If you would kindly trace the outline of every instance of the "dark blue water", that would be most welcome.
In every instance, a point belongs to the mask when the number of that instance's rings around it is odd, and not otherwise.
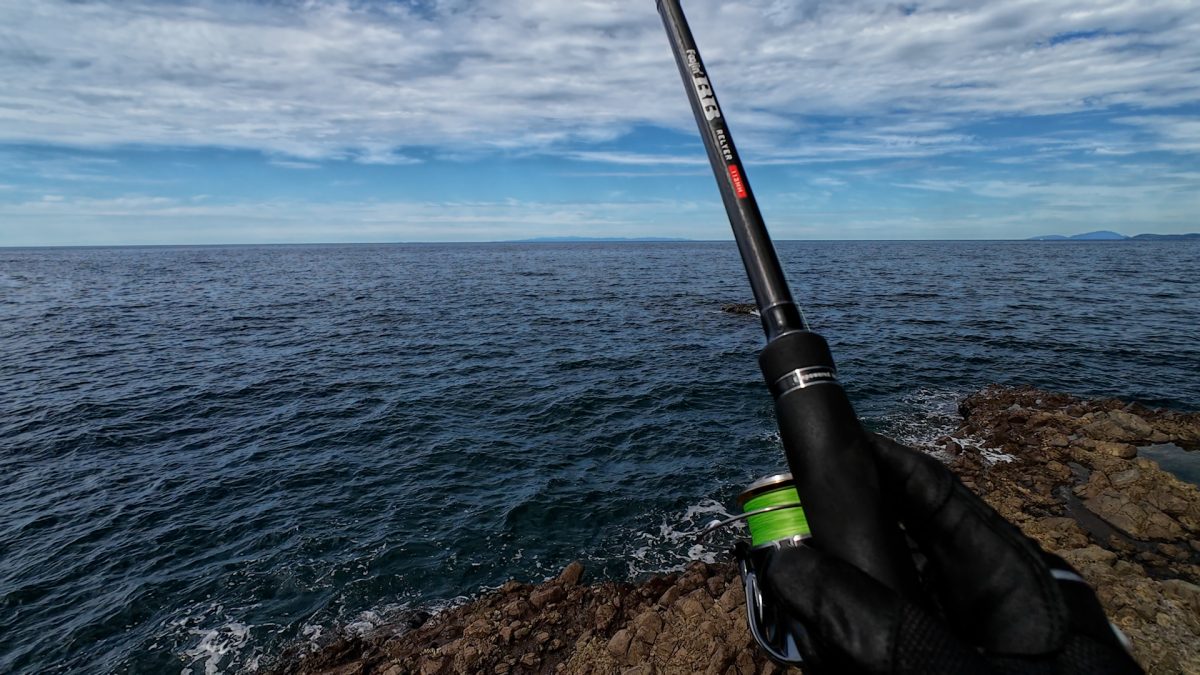
[[[756,319],[719,313],[719,303],[749,298],[733,244],[358,246],[0,250],[0,672],[189,672],[254,670],[288,644],[342,627],[365,628],[398,608],[437,605],[512,577],[539,579],[578,557],[595,573],[617,577],[673,567],[721,549],[692,547],[689,537],[747,482],[782,466],[769,402],[754,360],[762,339]],[[935,435],[952,422],[955,397],[988,383],[1025,383],[1087,395],[1113,395],[1181,408],[1200,408],[1200,246],[1195,243],[794,243],[781,243],[780,255],[813,324],[830,339],[853,397],[869,424],[912,441]]]

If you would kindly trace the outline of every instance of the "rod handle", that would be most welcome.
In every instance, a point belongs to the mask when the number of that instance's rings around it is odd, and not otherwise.
[[[897,520],[884,503],[877,469],[866,433],[837,377],[833,359],[825,339],[811,331],[793,331],[770,342],[760,355],[760,366],[776,402],[777,418],[787,460],[810,526],[813,546],[849,562],[907,598],[915,599],[917,580],[915,567]]]

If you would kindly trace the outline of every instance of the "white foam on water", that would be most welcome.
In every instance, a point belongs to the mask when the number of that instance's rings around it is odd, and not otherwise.
[[[703,499],[699,503],[689,506],[681,513],[669,514],[658,526],[657,531],[636,532],[635,539],[639,545],[626,556],[629,577],[635,577],[648,573],[664,573],[684,570],[690,562],[699,561],[714,563],[727,552],[732,543],[734,535],[728,530],[718,531],[701,543],[695,540],[714,520],[722,520],[732,516],[721,503],[713,499]]]
[[[382,624],[382,620],[378,614],[372,611],[366,611],[361,613],[356,620],[349,623],[344,627],[346,633],[359,637],[364,637]]]
[[[153,639],[154,647],[173,645],[172,650],[184,665],[180,671],[183,675],[239,673],[259,671],[264,652],[255,636],[271,629],[283,630],[276,624],[252,624],[238,617],[239,611],[249,611],[254,605],[230,611],[221,602],[212,601],[197,604],[183,610],[177,618],[171,619]]]
[[[995,464],[1015,461],[1015,457],[1004,452],[998,449],[990,448],[986,448],[976,444],[975,446],[978,450],[986,465],[990,466]]]
[[[957,390],[937,388],[920,388],[903,396],[898,410],[882,417],[883,431],[899,443],[924,450],[934,448],[938,439],[952,435],[962,421],[957,405],[965,393]]]
[[[202,666],[205,675],[216,675],[227,672],[235,672],[235,661],[237,656],[249,641],[250,626],[237,622],[229,622],[222,626],[211,630],[191,630],[192,634],[201,636],[199,643],[193,647],[182,652],[183,658],[192,660],[181,670],[181,675],[194,675],[198,666]],[[237,668],[237,670],[245,670],[250,668]],[[257,659],[252,660],[257,664]]]
[[[965,450],[970,449],[977,452],[986,466],[1015,461],[1015,457],[995,448],[985,447],[982,440],[971,436],[961,436],[954,433],[962,422],[957,403],[965,396],[963,392],[947,389],[921,388],[903,397],[901,410],[883,418],[885,432],[898,442],[923,451],[934,456],[944,462],[950,462],[953,458],[938,441],[944,438],[949,438]]]

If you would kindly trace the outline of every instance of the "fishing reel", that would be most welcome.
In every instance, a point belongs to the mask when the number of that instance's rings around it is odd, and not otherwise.
[[[737,499],[740,515],[712,524],[699,535],[698,542],[724,527],[745,521],[750,535],[750,542],[739,541],[733,549],[745,593],[748,623],[751,634],[761,649],[774,661],[783,666],[799,666],[803,661],[799,645],[808,640],[804,627],[789,616],[785,608],[762,589],[762,576],[772,555],[785,548],[802,546],[812,536],[790,472],[766,477],[752,483]]]

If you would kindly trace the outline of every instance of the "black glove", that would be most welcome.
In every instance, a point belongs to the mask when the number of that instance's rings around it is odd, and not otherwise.
[[[929,596],[916,602],[903,598],[852,565],[811,547],[783,548],[767,563],[764,577],[768,592],[807,629],[808,636],[800,647],[810,672],[916,674],[1129,674],[1142,672],[1110,625],[1093,591],[1065,561],[1046,552],[970,491],[941,462],[874,434],[871,439],[885,496],[927,563],[921,573]]]

